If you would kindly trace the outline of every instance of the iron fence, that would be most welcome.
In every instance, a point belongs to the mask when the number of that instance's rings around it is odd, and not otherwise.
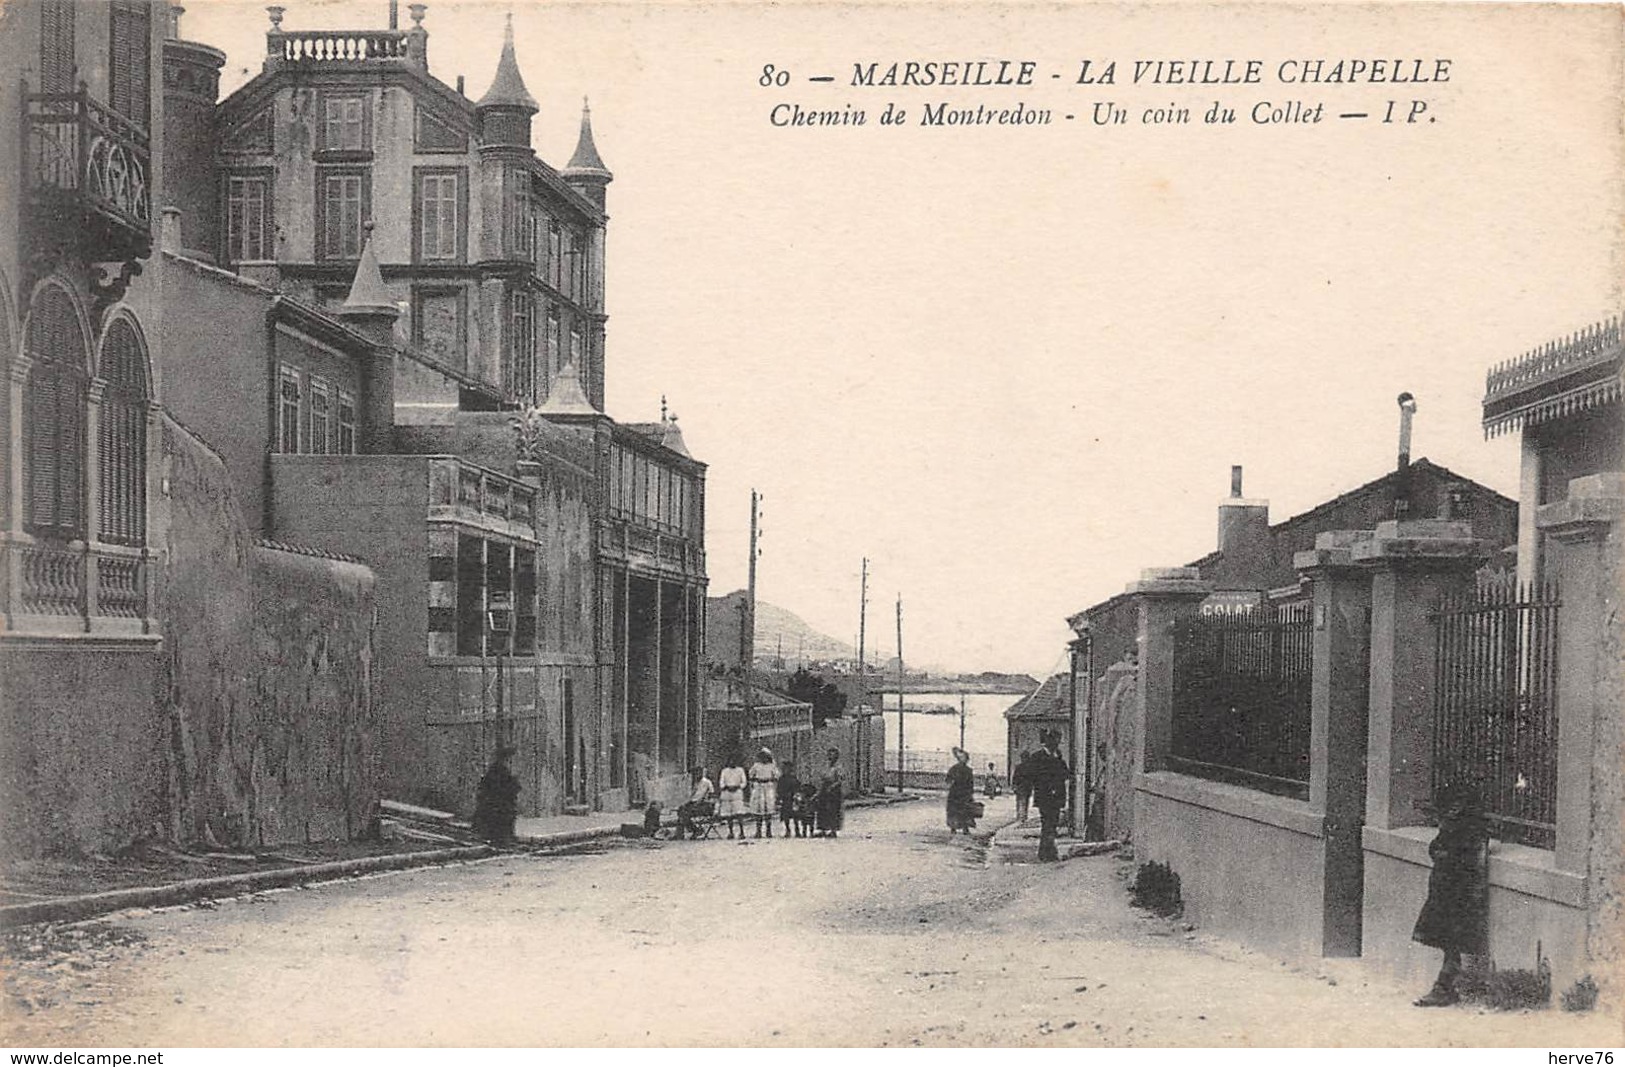
[[[1436,670],[1433,716],[1433,785],[1436,792],[1447,783],[1464,781],[1476,786],[1483,796],[1486,811],[1501,838],[1543,848],[1554,847],[1557,782],[1557,644],[1559,593],[1555,582],[1521,588],[1511,582],[1497,582],[1443,600],[1432,615],[1435,626]]]
[[[1193,616],[1175,627],[1171,763],[1180,770],[1285,795],[1307,798],[1309,776],[1313,629],[1311,605],[1303,602],[1281,605],[1266,604],[1238,613]]]

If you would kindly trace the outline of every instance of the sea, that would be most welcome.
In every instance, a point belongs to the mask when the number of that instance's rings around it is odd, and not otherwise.
[[[1006,774],[1006,723],[1003,712],[1023,697],[1019,694],[968,693],[963,695],[965,713],[964,746],[971,755],[971,765],[980,775],[992,762],[1000,775]],[[916,713],[906,712],[904,765],[908,770],[945,771],[952,761],[951,749],[960,744],[960,716]],[[898,763],[898,718],[896,693],[885,696],[886,739],[888,752],[886,767],[895,768]],[[957,710],[961,705],[961,694],[953,692],[909,693],[903,699],[906,706],[933,705],[950,705]]]

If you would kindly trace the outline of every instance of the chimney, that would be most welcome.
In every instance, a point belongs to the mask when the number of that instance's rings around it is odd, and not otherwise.
[[[1417,406],[1415,399],[1410,392],[1401,392],[1397,398],[1400,414],[1399,436],[1394,506],[1395,519],[1404,519],[1410,510],[1410,476],[1412,425]]]
[[[1234,464],[1231,468],[1231,492],[1229,497],[1221,502],[1218,509],[1218,550],[1225,555],[1227,562],[1226,572],[1233,571],[1236,565],[1249,566],[1258,561],[1267,560],[1270,545],[1269,522],[1269,508],[1267,500],[1245,498],[1242,494],[1243,467]]]

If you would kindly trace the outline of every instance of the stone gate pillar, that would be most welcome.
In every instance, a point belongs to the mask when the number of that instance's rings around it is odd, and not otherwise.
[[[1588,907],[1587,953],[1594,962],[1620,960],[1625,919],[1625,827],[1621,822],[1625,804],[1625,717],[1621,709],[1622,682],[1621,557],[1625,511],[1625,475],[1612,472],[1571,480],[1566,499],[1539,507],[1535,525],[1547,538],[1543,573],[1558,578],[1560,598],[1557,645],[1558,783],[1556,817],[1556,867],[1586,875]]]
[[[1135,773],[1167,769],[1167,760],[1171,751],[1174,671],[1174,627],[1179,618],[1192,612],[1213,591],[1212,583],[1203,581],[1195,568],[1146,568],[1140,581],[1130,584],[1126,590],[1136,597],[1138,614],[1137,641],[1140,678],[1136,693],[1136,719],[1139,734]]]
[[[1492,554],[1490,542],[1474,537],[1469,522],[1432,519],[1380,522],[1371,538],[1350,544],[1350,560],[1367,568],[1371,576],[1371,608],[1365,825],[1384,829],[1425,824],[1423,806],[1431,797],[1433,704],[1435,687],[1435,638],[1430,615],[1444,595],[1472,590],[1476,571]]]
[[[1327,956],[1359,956],[1362,947],[1363,855],[1361,836],[1365,812],[1368,733],[1367,693],[1370,665],[1371,575],[1352,561],[1352,547],[1373,537],[1370,531],[1335,531],[1318,534],[1315,549],[1297,553],[1294,562],[1300,573],[1312,583],[1313,643],[1309,804],[1312,811],[1323,816],[1324,851],[1322,953]]]

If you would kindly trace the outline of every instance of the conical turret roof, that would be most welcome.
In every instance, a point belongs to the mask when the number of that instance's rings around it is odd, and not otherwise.
[[[687,458],[692,458],[691,454],[687,449],[677,422],[677,416],[673,414],[668,416],[665,420],[660,440],[660,444],[665,448]]]
[[[554,377],[550,386],[548,399],[538,408],[543,415],[594,415],[598,414],[585,393],[578,371],[573,362],[566,362]]]
[[[476,106],[480,108],[499,107],[522,108],[534,113],[539,107],[525,85],[517,64],[511,14],[505,28],[503,48],[492,84]]]
[[[399,315],[399,307],[383,281],[380,268],[372,244],[371,226],[369,222],[367,235],[348,296],[340,311],[340,315],[376,315],[380,314]]]
[[[562,173],[565,178],[582,177],[601,177],[608,180],[613,176],[602,160],[596,147],[591,124],[590,106],[584,97],[578,145]]]

